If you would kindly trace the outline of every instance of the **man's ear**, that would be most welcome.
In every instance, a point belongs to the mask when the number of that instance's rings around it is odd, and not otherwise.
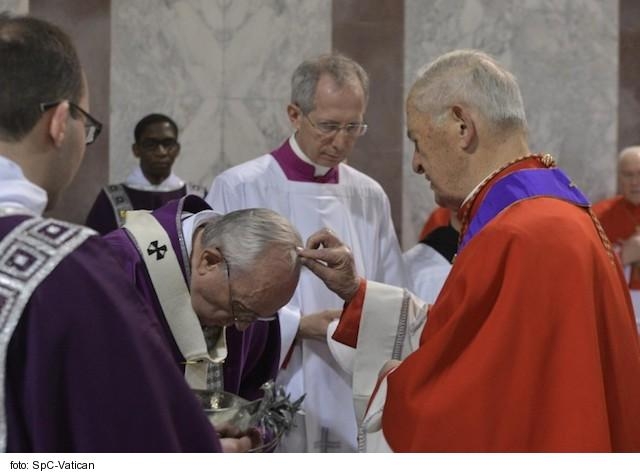
[[[301,119],[302,121],[302,113],[300,109],[297,105],[291,103],[287,107],[287,114],[291,123],[296,130],[299,130]]]
[[[196,271],[200,274],[205,274],[210,271],[216,268],[217,265],[224,261],[220,252],[217,248],[206,248],[201,251],[197,258],[196,263],[196,268],[192,268],[195,273]]]
[[[54,107],[49,119],[48,130],[50,136],[56,147],[61,147],[64,140],[67,129],[69,115],[70,113],[68,101],[63,101],[55,107]]]
[[[456,127],[456,132],[459,138],[459,142],[462,149],[467,150],[476,145],[477,137],[477,131],[474,120],[467,108],[459,105],[454,105],[451,109]]]
[[[133,143],[131,148],[134,156],[139,159],[140,157],[140,151],[139,147],[137,143]]]

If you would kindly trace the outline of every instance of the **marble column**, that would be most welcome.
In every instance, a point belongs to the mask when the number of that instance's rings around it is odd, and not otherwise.
[[[130,151],[135,123],[144,115],[154,112],[164,113],[175,119],[180,129],[181,153],[173,170],[184,179],[209,187],[215,175],[231,166],[254,158],[275,148],[292,132],[285,113],[290,91],[290,74],[303,58],[330,50],[331,41],[331,3],[323,0],[186,0],[169,2],[113,0],[112,93],[111,180],[122,180],[136,163]]]
[[[404,62],[404,2],[393,0],[333,0],[332,16],[333,40],[333,49],[342,52],[360,63],[370,75],[370,97],[366,117],[369,127],[368,134],[359,139],[349,160],[349,164],[373,178],[381,184],[389,197],[392,215],[399,238],[402,234],[402,186],[403,168],[406,164],[403,160],[403,124],[404,108],[403,104]]]
[[[111,49],[110,22],[110,0],[84,0],[80,2],[73,0],[30,0],[29,12],[33,15],[47,20],[59,26],[69,34],[74,42],[89,83],[90,101],[90,113],[103,123],[103,129],[97,141],[87,148],[84,160],[75,178],[54,209],[47,215],[82,224],[99,189],[106,182],[109,167],[110,99],[110,53]]]

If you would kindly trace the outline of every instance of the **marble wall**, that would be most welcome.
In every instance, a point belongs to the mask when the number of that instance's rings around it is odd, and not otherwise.
[[[111,38],[100,36],[111,46],[109,144],[109,174],[102,177],[103,182],[123,180],[135,162],[130,150],[135,123],[147,113],[162,112],[175,118],[181,129],[182,152],[174,170],[185,179],[208,186],[216,174],[230,166],[251,159],[277,146],[291,131],[285,113],[289,90],[289,77],[294,67],[304,58],[329,50],[347,30],[372,16],[370,10],[391,5],[381,0],[333,0],[110,0]],[[383,68],[386,90],[379,92],[386,99],[404,97],[419,67],[440,54],[456,48],[478,48],[493,54],[519,77],[528,114],[532,151],[551,152],[594,201],[615,192],[614,174],[618,127],[618,50],[620,41],[619,0],[404,0],[404,69],[395,76]],[[397,151],[397,159],[402,159],[402,170],[383,183],[387,193],[394,197],[394,219],[405,249],[412,245],[427,214],[434,208],[433,198],[424,178],[411,174],[411,147],[404,137],[404,127],[397,127],[405,148]],[[16,12],[29,12],[29,0],[0,0],[0,8]],[[366,162],[358,168],[373,175],[381,170],[368,170]],[[371,45],[364,37],[359,43]],[[88,38],[77,38],[83,45]]]
[[[483,50],[495,56],[519,78],[528,116],[531,152],[549,152],[587,193],[591,199],[597,200],[614,192],[614,175],[617,146],[618,64],[618,0],[528,0],[517,2],[505,0],[405,0],[405,87],[409,87],[420,67],[442,53],[459,48],[474,48]],[[408,248],[417,235],[426,215],[434,206],[432,194],[422,177],[413,175],[410,168],[411,146],[406,140],[404,152],[407,163],[403,180],[403,244]]]
[[[294,68],[303,58],[329,50],[331,46],[331,2],[324,0],[135,0],[112,0],[112,22],[111,127],[110,146],[111,180],[122,180],[135,162],[130,150],[135,123],[143,116],[152,112],[164,113],[176,119],[181,131],[182,150],[175,167],[176,173],[185,179],[208,187],[215,175],[229,167],[265,153],[281,143],[290,133],[286,110],[289,94],[289,78]]]
[[[0,0],[0,12],[4,11],[8,11],[17,14],[23,14],[28,13],[29,9],[29,0]]]
[[[640,63],[637,56],[640,51],[640,3],[636,0],[620,0],[619,12],[620,24],[619,48],[620,52],[618,104],[619,115],[618,138],[618,148],[620,149],[640,143]]]

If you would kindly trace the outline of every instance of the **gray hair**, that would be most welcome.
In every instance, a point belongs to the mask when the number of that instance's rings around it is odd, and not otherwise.
[[[483,115],[496,130],[508,130],[519,129],[526,130],[527,126],[522,96],[516,78],[491,56],[480,51],[472,50],[458,50],[440,56],[420,70],[419,77],[412,87],[409,95],[414,106],[421,112],[430,114],[435,119],[440,118],[448,108],[458,102],[474,107]]]
[[[322,75],[327,74],[335,81],[338,86],[342,87],[354,80],[359,81],[367,103],[369,95],[369,78],[367,72],[358,63],[344,55],[337,53],[332,53],[319,56],[302,62],[293,73],[291,81],[291,102],[299,107],[304,114],[310,113],[315,107],[315,95],[318,82]]]
[[[632,146],[629,146],[621,150],[618,156],[618,163],[628,154],[640,154],[640,146],[636,145]]]
[[[260,256],[269,249],[275,247],[281,247],[285,258],[287,256],[292,267],[296,267],[300,264],[295,248],[302,245],[302,240],[299,233],[285,217],[271,210],[262,208],[254,208],[233,211],[224,215],[209,220],[204,227],[201,237],[202,247],[209,248],[217,247],[223,252],[225,258],[229,264],[241,271],[250,271]]]

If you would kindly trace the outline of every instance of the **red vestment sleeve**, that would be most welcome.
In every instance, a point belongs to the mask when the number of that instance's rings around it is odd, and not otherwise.
[[[366,291],[366,279],[361,278],[358,289],[351,301],[344,306],[339,323],[332,337],[335,340],[342,344],[356,348],[357,344],[360,320]]]

